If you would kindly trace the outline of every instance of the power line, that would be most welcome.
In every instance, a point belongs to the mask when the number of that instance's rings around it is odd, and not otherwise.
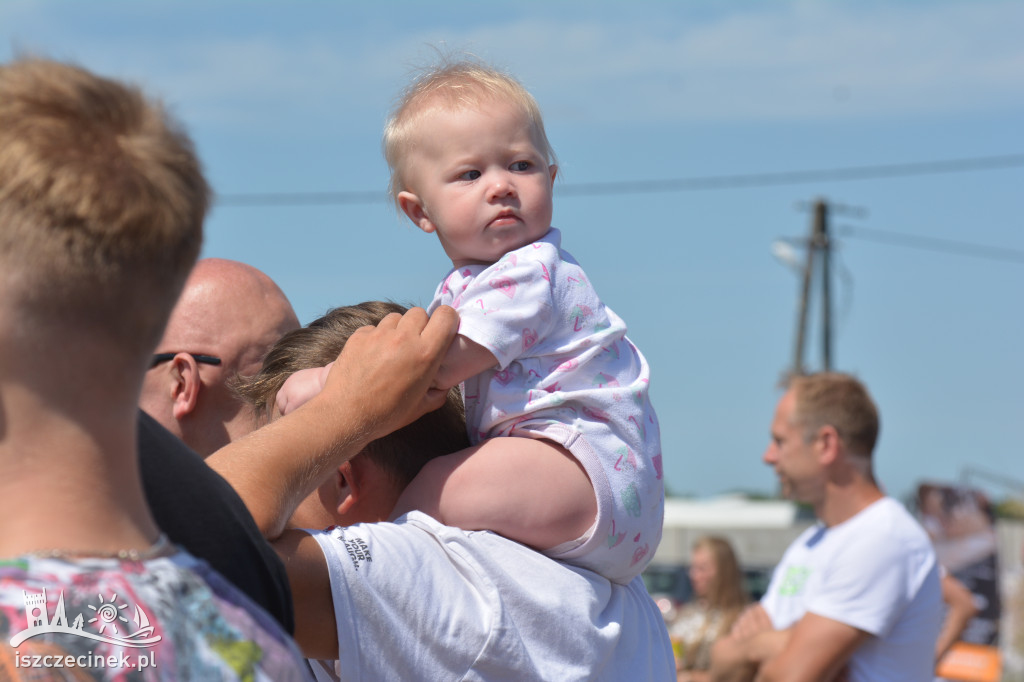
[[[305,192],[281,193],[218,194],[216,198],[217,205],[229,207],[248,206],[288,206],[311,205],[343,205],[384,203],[390,199],[384,191],[339,191],[337,192]]]
[[[687,191],[799,184],[826,181],[849,181],[882,178],[1000,169],[1024,166],[1024,154],[909,163],[770,173],[717,176],[635,182],[594,183],[562,186],[559,191],[568,196]]]
[[[556,185],[555,192],[561,196],[597,196],[749,188],[801,184],[816,182],[843,182],[872,179],[983,171],[1024,167],[1024,154],[939,160],[933,161],[768,173],[709,176],[673,179],[567,184]],[[260,206],[343,205],[384,203],[390,200],[383,191],[339,191],[335,192],[253,193],[231,193],[218,195],[216,201],[219,206],[231,207]]]
[[[1024,251],[940,238],[879,230],[860,227],[845,226],[840,229],[842,235],[886,244],[955,254],[1024,264]]]

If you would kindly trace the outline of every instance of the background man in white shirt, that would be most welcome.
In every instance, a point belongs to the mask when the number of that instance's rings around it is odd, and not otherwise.
[[[900,503],[883,495],[872,472],[872,455],[879,428],[878,411],[864,386],[851,376],[835,373],[793,377],[777,408],[764,461],[776,470],[784,497],[812,505],[820,523],[805,532],[789,546],[763,599],[741,617],[730,636],[718,642],[713,650],[712,679],[723,682],[780,680],[818,682],[832,678],[845,667],[851,682],[932,679],[935,644],[942,618],[939,570],[928,536]]]

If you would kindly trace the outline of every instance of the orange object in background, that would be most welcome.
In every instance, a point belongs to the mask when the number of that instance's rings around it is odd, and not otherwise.
[[[936,675],[941,678],[966,682],[999,682],[1002,671],[1002,666],[999,651],[997,647],[961,642],[956,642],[941,660],[936,669]]]

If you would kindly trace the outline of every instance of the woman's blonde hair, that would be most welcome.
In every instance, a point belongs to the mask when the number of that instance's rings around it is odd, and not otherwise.
[[[707,597],[709,607],[721,610],[725,613],[730,627],[732,621],[749,601],[749,597],[744,587],[743,576],[731,544],[726,539],[716,536],[703,536],[694,541],[693,550],[703,549],[709,554],[715,567],[715,571]]]

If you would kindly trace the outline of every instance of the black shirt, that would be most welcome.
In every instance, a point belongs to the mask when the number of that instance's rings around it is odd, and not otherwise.
[[[283,564],[269,543],[264,539],[242,500],[227,481],[207,465],[200,456],[146,413],[139,409],[138,434],[140,468],[144,491],[156,523],[169,538],[195,556],[204,560],[275,618],[289,634],[294,634],[293,606],[287,575]]]

